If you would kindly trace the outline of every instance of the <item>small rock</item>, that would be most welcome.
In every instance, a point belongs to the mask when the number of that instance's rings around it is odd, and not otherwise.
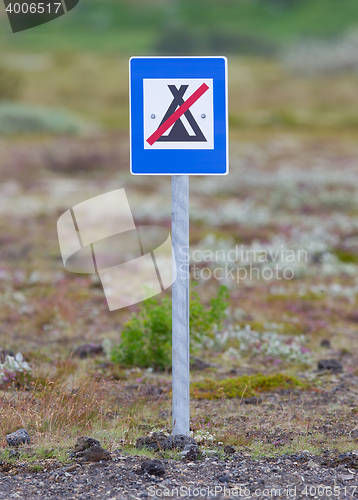
[[[307,464],[308,466],[308,467],[312,468],[316,468],[317,466],[317,465],[312,459],[310,460],[309,460]]]
[[[212,366],[198,358],[191,356],[190,357],[190,369],[192,370],[196,370],[198,371],[206,369]]]
[[[162,449],[162,443],[166,440],[167,436],[163,433],[159,432],[159,433],[154,432],[151,436],[142,436],[137,439],[136,444],[136,448],[146,448],[150,449],[154,451],[159,451],[157,450]]]
[[[70,456],[78,458],[82,458],[86,462],[97,462],[103,460],[111,460],[112,458],[110,453],[106,450],[102,448],[99,441],[90,437],[86,436],[82,436],[78,438],[73,451]]]
[[[348,480],[354,479],[354,475],[350,474],[351,475],[343,475],[341,476],[341,480],[345,481]]]
[[[30,442],[30,437],[26,429],[21,429],[17,431],[6,436],[6,440],[9,446],[18,446],[22,444],[29,444]]]
[[[15,355],[15,353],[13,351],[4,349],[0,349],[0,363],[4,363],[7,356],[11,356],[14,357]]]
[[[326,360],[322,360],[318,361],[318,370],[320,371],[325,370],[329,370],[336,373],[341,372],[343,371],[343,367],[340,362],[334,359],[328,359]]]
[[[251,404],[256,405],[262,403],[262,398],[257,397],[255,396],[251,396],[253,397],[248,397],[243,400],[245,404]]]
[[[236,451],[234,447],[229,445],[228,445],[224,447],[224,453],[228,455],[234,454]]]
[[[177,434],[179,435],[170,436],[166,437],[166,438],[161,444],[161,448],[164,450],[170,449],[169,450],[175,449],[181,451],[188,445],[197,445],[196,441],[191,437],[185,435]]]
[[[199,449],[197,445],[191,444],[185,446],[183,451],[180,454],[184,459],[192,461],[197,461],[199,456]]]
[[[16,459],[20,457],[20,453],[18,451],[14,450],[10,450],[9,453],[9,458],[14,458]]]
[[[285,474],[285,480],[289,483],[299,483],[300,481],[300,476],[297,474],[291,473],[293,474]]]
[[[69,472],[67,473],[75,471],[76,469],[80,467],[81,466],[77,464],[73,464],[75,465],[72,465],[64,469],[64,472]]]
[[[229,482],[230,479],[228,475],[224,475],[226,476],[222,476],[218,478],[220,482],[226,483]]]
[[[164,476],[165,472],[165,470],[164,466],[160,460],[155,459],[153,460],[149,460],[142,462],[139,474],[143,474],[146,473],[150,475],[159,476],[159,477]]]
[[[87,436],[82,436],[78,438],[76,443],[74,447],[74,453],[78,453],[83,452],[88,449],[95,445],[100,446],[100,442],[97,440]]]
[[[88,357],[92,357],[105,354],[102,345],[92,343],[90,344],[85,344],[80,346],[73,351],[72,356],[74,357],[78,357],[82,359],[84,359]]]
[[[94,445],[83,453],[83,460],[86,462],[96,462],[110,460],[112,459],[111,454],[106,450],[101,447],[103,446],[98,445]]]
[[[320,343],[320,346],[324,348],[330,349],[331,347],[331,345],[330,340],[326,339],[322,339]]]
[[[184,435],[166,436],[162,432],[157,433],[155,432],[150,436],[142,436],[137,439],[136,444],[136,448],[146,448],[150,449],[154,451],[163,450],[170,450],[175,449],[179,451],[183,451],[186,445],[197,445],[196,441],[192,438]]]

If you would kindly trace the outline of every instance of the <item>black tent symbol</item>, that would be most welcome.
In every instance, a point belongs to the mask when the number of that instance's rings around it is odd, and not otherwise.
[[[207,141],[204,135],[189,109],[184,114],[195,135],[190,135],[180,118],[175,122],[168,135],[163,135],[156,141],[159,142],[199,142],[207,142]],[[189,85],[181,85],[178,90],[175,85],[168,85],[169,88],[174,98],[162,120],[158,128],[176,111],[176,109],[184,103],[183,97]]]

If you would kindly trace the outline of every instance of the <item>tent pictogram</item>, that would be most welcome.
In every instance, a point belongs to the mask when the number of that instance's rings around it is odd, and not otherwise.
[[[164,79],[143,79],[143,115],[144,149],[154,150],[183,149],[213,149],[214,145],[213,79],[208,78],[186,79],[172,78]]]
[[[203,142],[207,141],[197,122],[189,109],[183,114],[187,120],[191,128],[195,135],[190,135],[187,129],[180,118],[176,120],[168,135],[163,135],[156,141],[165,142],[163,141],[181,142],[186,141]],[[167,85],[174,98],[162,120],[159,126],[161,126],[175,112],[177,108],[184,104],[183,96],[187,90],[189,85],[182,85],[178,88],[174,85]]]

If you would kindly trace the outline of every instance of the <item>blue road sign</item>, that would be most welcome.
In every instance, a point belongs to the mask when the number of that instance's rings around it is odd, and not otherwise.
[[[228,171],[228,123],[227,100],[227,61],[225,57],[133,57],[130,61],[130,93],[131,173],[135,175],[226,175]]]

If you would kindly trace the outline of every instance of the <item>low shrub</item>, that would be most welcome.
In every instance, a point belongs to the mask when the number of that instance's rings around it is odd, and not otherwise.
[[[142,303],[140,311],[132,315],[129,321],[124,325],[121,336],[121,343],[113,348],[111,354],[112,361],[125,366],[150,367],[156,370],[163,370],[171,368],[172,326],[172,304],[170,298],[164,298],[160,303],[157,298],[150,298]],[[211,299],[209,308],[203,305],[197,292],[192,289],[190,304],[190,338],[191,346],[194,350],[205,346],[207,340],[214,336],[216,331],[222,328],[226,315],[228,292],[226,287],[222,286],[218,289],[217,296]]]
[[[227,309],[229,304],[228,300],[229,296],[228,288],[225,286],[220,286],[217,292],[217,296],[211,299],[209,308],[205,307],[200,300],[198,292],[194,289],[191,290],[190,305],[190,328],[191,346],[193,350],[207,348],[212,339],[214,338],[217,331],[222,329],[227,315]]]
[[[70,113],[61,109],[27,105],[22,103],[0,102],[0,135],[39,133],[62,134],[77,134],[89,132],[92,127]]]
[[[186,26],[169,24],[164,27],[158,39],[155,47],[155,51],[160,54],[168,54],[179,55],[184,53],[189,54],[205,53],[210,54],[220,54],[224,53],[229,54],[256,55],[266,56],[270,55],[274,55],[277,50],[276,45],[267,39],[254,35],[242,34],[235,32],[212,30],[206,31],[190,29]]]
[[[280,334],[275,331],[267,331],[259,332],[251,329],[250,325],[246,325],[244,328],[236,327],[230,325],[216,337],[216,348],[228,348],[224,353],[225,358],[235,360],[247,356],[261,356],[277,360],[284,360],[289,362],[310,364],[312,362],[310,349],[306,347],[308,340],[306,336],[302,334],[293,336],[285,334]]]
[[[348,72],[356,72],[358,68],[358,29],[353,29],[341,35],[330,39],[325,39],[305,38],[285,48],[282,54],[282,61],[285,67],[297,74],[313,76],[321,74],[331,74],[331,75]]]
[[[43,160],[46,168],[54,172],[65,174],[71,174],[100,171],[109,170],[116,170],[127,163],[127,153],[126,149],[121,142],[117,133],[115,137],[100,134],[100,136],[94,136],[82,138],[74,137],[68,137],[56,139],[44,149],[43,156]]]

